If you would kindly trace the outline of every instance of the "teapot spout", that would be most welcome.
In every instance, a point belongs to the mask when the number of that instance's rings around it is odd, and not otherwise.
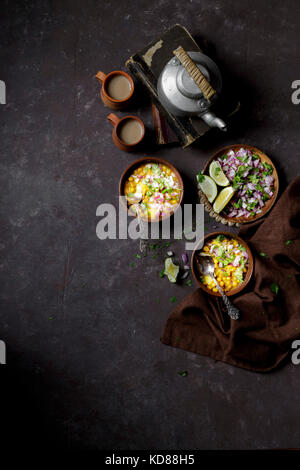
[[[207,112],[199,116],[211,127],[217,127],[221,130],[223,131],[227,131],[227,127],[225,122],[221,119],[217,117],[214,113],[210,112]]]

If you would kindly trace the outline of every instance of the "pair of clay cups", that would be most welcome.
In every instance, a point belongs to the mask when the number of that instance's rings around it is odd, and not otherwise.
[[[121,110],[125,108],[130,104],[134,91],[134,83],[130,75],[122,71],[113,71],[106,75],[100,70],[96,75],[96,77],[102,85],[100,92],[101,99],[105,105],[114,110]],[[145,128],[143,123],[138,117],[130,115],[120,118],[112,112],[106,117],[113,126],[113,131],[112,136],[114,144],[120,149],[126,151],[133,151],[136,147],[143,140],[145,133]],[[118,89],[118,83],[122,87]]]

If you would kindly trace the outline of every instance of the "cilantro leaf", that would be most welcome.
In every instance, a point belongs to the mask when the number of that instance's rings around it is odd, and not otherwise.
[[[279,287],[277,283],[273,282],[270,287],[272,292],[276,295],[277,295],[279,291]]]
[[[259,253],[260,256],[265,258],[268,259],[269,259],[269,257],[266,253],[262,252]]]
[[[205,176],[201,173],[203,172],[199,172],[197,175],[197,177],[198,183],[202,183],[205,179]]]
[[[241,282],[243,281],[243,271],[241,267],[240,267],[236,269],[234,274],[237,279]]]
[[[269,195],[266,193],[264,193],[262,197],[263,202],[265,202],[269,199]]]
[[[243,203],[242,199],[237,200],[239,201],[233,203],[234,208],[238,209],[242,207],[242,201]]]
[[[267,174],[271,174],[273,172],[273,168],[272,165],[269,164],[265,162],[262,162],[262,166],[266,169],[267,173]]]
[[[219,246],[217,250],[217,257],[222,257],[224,255],[225,251],[225,247],[223,246]]]
[[[185,370],[181,371],[176,372],[179,373],[177,374],[183,377],[187,376],[188,374],[189,373]]]

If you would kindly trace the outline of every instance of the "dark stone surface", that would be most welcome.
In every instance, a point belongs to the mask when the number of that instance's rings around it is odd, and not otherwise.
[[[188,287],[173,286],[158,277],[165,256],[163,251],[154,259],[135,260],[138,244],[132,240],[100,241],[96,236],[96,208],[102,201],[117,204],[117,188],[120,174],[136,157],[149,154],[146,150],[134,155],[123,153],[112,145],[110,124],[105,120],[108,112],[99,99],[99,85],[93,76],[100,69],[106,72],[120,68],[131,54],[177,22],[186,26],[197,38],[206,40],[208,49],[226,73],[230,75],[243,103],[243,109],[226,135],[213,130],[192,149],[175,148],[156,150],[155,155],[168,159],[181,171],[187,182],[194,182],[194,175],[218,146],[234,143],[250,143],[264,150],[275,161],[283,190],[299,169],[299,107],[291,103],[291,82],[300,78],[300,7],[298,1],[163,1],[19,1],[1,2],[0,45],[1,78],[7,85],[7,105],[0,105],[1,159],[1,308],[0,337],[7,343],[8,365],[1,367],[2,390],[6,378],[7,402],[14,442],[38,436],[41,444],[81,449],[247,449],[299,446],[300,369],[290,364],[268,375],[250,373],[213,360],[161,345],[159,337],[172,305],[169,299],[175,295],[179,301],[192,290]],[[149,109],[141,100],[137,113],[151,124]],[[182,250],[182,242],[173,242],[171,247],[178,257]],[[181,368],[189,371],[185,378],[176,374]],[[189,202],[196,202],[195,187]]]

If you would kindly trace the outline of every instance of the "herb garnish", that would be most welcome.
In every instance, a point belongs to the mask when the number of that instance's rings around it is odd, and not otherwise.
[[[243,281],[243,271],[241,267],[240,267],[236,269],[235,273],[235,277],[241,282]]]
[[[262,166],[266,169],[266,172],[269,176],[269,174],[272,174],[273,170],[273,169],[272,165],[269,164],[265,162],[262,162]]]
[[[185,370],[181,371],[176,372],[179,373],[177,374],[183,377],[186,377],[188,374],[189,373]]]
[[[273,282],[270,287],[271,287],[271,291],[276,295],[277,295],[279,291],[279,287],[278,284],[277,284]]]
[[[242,199],[237,200],[239,201],[233,203],[234,208],[238,209],[242,207],[242,201],[243,203]]]
[[[205,176],[201,173],[203,172],[199,172],[197,175],[197,179],[199,183],[201,183],[205,180]]]

